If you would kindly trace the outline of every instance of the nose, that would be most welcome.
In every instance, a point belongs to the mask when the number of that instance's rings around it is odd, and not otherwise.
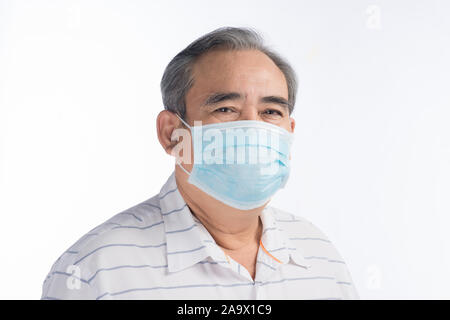
[[[247,106],[243,108],[240,115],[239,120],[260,120],[259,118],[258,111],[256,107],[257,106]]]

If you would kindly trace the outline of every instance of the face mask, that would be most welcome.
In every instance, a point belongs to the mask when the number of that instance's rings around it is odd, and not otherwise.
[[[179,117],[182,122],[190,129],[192,137],[194,156],[194,165],[190,173],[180,164],[178,165],[189,175],[188,182],[218,200],[232,207],[243,210],[248,210],[262,206],[274,195],[276,191],[285,186],[290,170],[290,163],[289,158],[293,135],[283,128],[261,121],[246,120],[225,122],[190,127],[184,120]]]

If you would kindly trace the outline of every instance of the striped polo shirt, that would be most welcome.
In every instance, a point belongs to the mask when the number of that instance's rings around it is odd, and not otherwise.
[[[266,299],[359,299],[345,263],[336,249],[325,235],[307,220],[268,206],[260,214],[263,230],[257,255],[255,280],[251,277],[247,269],[225,254],[204,226],[191,212],[177,188],[173,172],[158,195],[116,215],[87,233],[57,259],[43,283],[42,299]]]

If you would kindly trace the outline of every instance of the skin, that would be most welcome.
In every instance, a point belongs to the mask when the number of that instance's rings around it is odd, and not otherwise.
[[[260,51],[252,50],[233,51],[216,49],[205,54],[198,59],[193,68],[194,84],[185,97],[186,107],[185,121],[191,126],[197,121],[207,124],[230,121],[245,120],[265,121],[293,132],[295,127],[295,121],[290,116],[286,105],[276,102],[263,100],[263,97],[279,97],[288,100],[288,90],[286,80],[282,72],[269,57]],[[262,232],[262,225],[260,217],[262,211],[267,204],[251,210],[239,210],[224,204],[187,182],[189,176],[179,167],[175,165],[175,176],[179,191],[195,217],[199,219],[225,253],[248,270],[253,279],[255,278],[257,253]],[[185,127],[172,111],[163,110],[157,117],[157,128],[159,140],[165,151],[172,156],[173,147],[178,143],[170,140],[175,129]],[[221,101],[210,105],[205,105],[205,100],[215,93],[228,93],[231,92],[239,93],[240,97]],[[190,173],[193,165],[191,160],[190,164],[186,163],[180,164]]]

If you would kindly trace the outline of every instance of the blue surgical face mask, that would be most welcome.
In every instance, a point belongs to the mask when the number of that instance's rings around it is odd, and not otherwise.
[[[292,143],[293,135],[283,128],[261,121],[246,120],[242,121],[233,121],[203,125],[189,126],[184,120],[179,117],[182,122],[190,129],[192,137],[194,157],[194,165],[190,173],[180,164],[178,165],[189,175],[188,182],[218,200],[232,207],[243,210],[248,210],[259,207],[268,202],[275,192],[285,186],[290,170],[290,148]]]

